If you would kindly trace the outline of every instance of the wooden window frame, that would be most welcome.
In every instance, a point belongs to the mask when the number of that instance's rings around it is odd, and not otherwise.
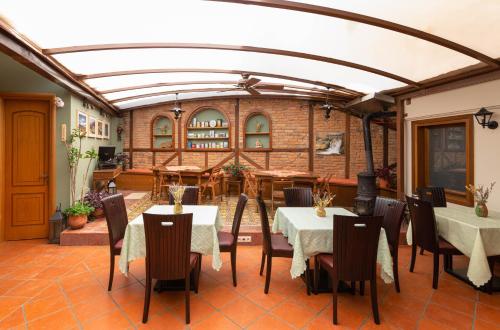
[[[439,126],[457,124],[465,124],[465,137],[466,143],[465,147],[466,159],[466,184],[474,184],[474,122],[473,115],[461,115],[456,116],[413,121],[412,124],[412,190],[415,194],[417,187],[427,185],[426,181],[429,176],[425,172],[427,168],[425,165],[425,153],[426,147],[422,146],[428,146],[428,134],[425,129],[435,126]],[[449,189],[445,189],[447,201],[466,206],[474,206],[473,196],[467,192],[462,192]]]

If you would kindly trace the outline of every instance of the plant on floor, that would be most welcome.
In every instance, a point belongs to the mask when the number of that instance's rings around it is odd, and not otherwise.
[[[242,176],[242,171],[246,170],[247,168],[246,166],[239,164],[230,163],[229,165],[226,165],[222,167],[225,173],[227,173],[234,177],[237,177]]]
[[[86,193],[83,199],[83,202],[90,206],[94,208],[94,210],[92,213],[93,217],[97,218],[98,217],[102,216],[103,212],[103,208],[102,199],[111,195],[109,193],[105,191],[100,191],[94,190]]]
[[[87,220],[87,216],[93,211],[93,207],[88,205],[83,201],[88,175],[93,158],[94,159],[98,158],[98,155],[94,148],[92,148],[82,153],[82,138],[86,137],[86,132],[77,128],[72,130],[70,135],[65,144],[67,154],[68,164],[70,175],[70,207],[63,212],[68,216],[68,224],[74,229],[83,227]],[[87,159],[88,163],[84,174],[83,175],[83,181],[79,197],[77,199],[77,190],[76,183],[78,175],[79,164],[82,159]],[[85,220],[82,225],[80,223]]]

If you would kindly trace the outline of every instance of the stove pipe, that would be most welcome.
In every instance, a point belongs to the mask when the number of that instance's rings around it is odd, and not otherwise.
[[[372,119],[377,118],[393,117],[396,116],[396,112],[381,111],[382,112],[375,112],[367,114],[363,117],[363,127],[365,150],[365,156],[367,164],[366,171],[358,174],[358,180],[357,195],[354,201],[354,212],[359,215],[372,215],[377,194],[376,177],[374,171],[371,131],[370,123]]]

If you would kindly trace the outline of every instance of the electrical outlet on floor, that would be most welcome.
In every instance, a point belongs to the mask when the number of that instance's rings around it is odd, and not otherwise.
[[[252,241],[252,237],[250,236],[238,236],[238,242],[243,243],[250,243]]]

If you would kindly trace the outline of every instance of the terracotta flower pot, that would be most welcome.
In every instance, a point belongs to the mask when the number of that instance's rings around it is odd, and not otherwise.
[[[385,179],[381,178],[379,178],[379,187],[382,188],[388,188],[389,186],[389,181]]]
[[[104,214],[103,208],[97,208],[93,211],[92,215],[96,218],[99,218],[103,216]]]
[[[69,216],[68,219],[68,224],[69,226],[72,230],[79,229],[83,228],[87,222],[87,215],[77,215],[73,216]]]

